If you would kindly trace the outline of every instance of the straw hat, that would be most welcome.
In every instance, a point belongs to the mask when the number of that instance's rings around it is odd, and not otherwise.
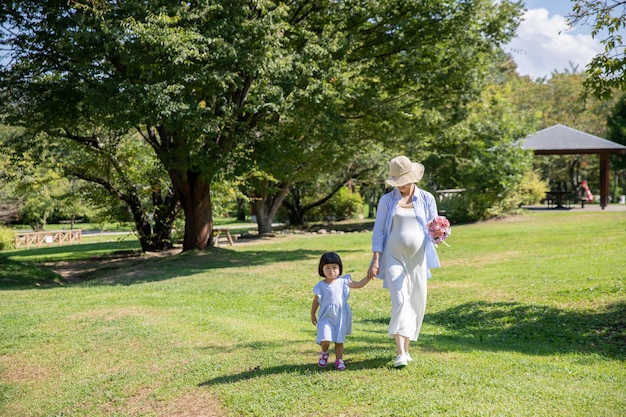
[[[423,176],[424,172],[424,166],[420,163],[413,163],[405,156],[398,156],[389,161],[389,176],[386,182],[390,185],[396,187],[419,182]]]

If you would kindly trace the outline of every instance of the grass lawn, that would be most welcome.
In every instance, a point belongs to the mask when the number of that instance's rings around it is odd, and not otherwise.
[[[317,368],[318,348],[309,315],[320,254],[333,249],[343,257],[344,270],[360,280],[369,264],[371,233],[284,235],[254,243],[164,257],[140,257],[131,263],[112,261],[84,271],[79,281],[64,280],[35,263],[56,261],[89,263],[89,256],[137,249],[136,242],[121,241],[0,253],[0,417],[63,416],[316,416],[626,416],[626,212],[554,212],[532,212],[502,220],[454,227],[447,246],[438,248],[443,267],[433,271],[425,320],[419,342],[412,344],[413,363],[403,370],[393,370],[394,343],[386,334],[390,307],[389,296],[379,280],[352,291],[353,333],[345,343],[346,372]]]

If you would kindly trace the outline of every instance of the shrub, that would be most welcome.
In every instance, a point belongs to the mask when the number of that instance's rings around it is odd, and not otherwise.
[[[466,191],[460,194],[449,197],[438,203],[438,210],[447,217],[452,224],[474,222],[486,218],[486,213],[491,206],[491,200],[482,196]]]
[[[15,248],[15,231],[11,229],[4,226],[0,226],[0,250],[7,250]]]
[[[314,209],[306,216],[312,220],[342,220],[354,218],[362,215],[363,209],[363,200],[359,193],[353,191],[347,187],[342,187],[329,201],[315,209]]]
[[[534,171],[529,171],[524,176],[519,186],[519,191],[521,204],[531,205],[540,203],[545,198],[545,194],[549,189],[548,182],[541,180],[540,175]]]

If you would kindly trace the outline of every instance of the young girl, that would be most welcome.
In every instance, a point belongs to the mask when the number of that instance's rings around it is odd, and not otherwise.
[[[317,326],[317,343],[321,345],[321,350],[318,363],[320,367],[325,368],[328,363],[330,342],[335,342],[335,369],[344,371],[345,365],[342,359],[343,355],[343,346],[346,335],[351,334],[352,314],[348,301],[350,288],[360,288],[366,285],[371,278],[366,277],[357,282],[352,281],[350,274],[342,276],[343,268],[341,259],[337,253],[329,252],[322,255],[318,269],[319,275],[325,278],[316,284],[313,290],[315,296],[312,303],[311,314],[311,322]],[[315,316],[319,306],[319,319]]]

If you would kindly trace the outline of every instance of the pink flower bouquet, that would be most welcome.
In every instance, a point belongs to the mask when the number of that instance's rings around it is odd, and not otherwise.
[[[431,241],[435,244],[443,243],[449,246],[445,241],[451,233],[451,229],[450,224],[447,218],[443,216],[437,216],[431,221],[427,225],[428,231]]]

